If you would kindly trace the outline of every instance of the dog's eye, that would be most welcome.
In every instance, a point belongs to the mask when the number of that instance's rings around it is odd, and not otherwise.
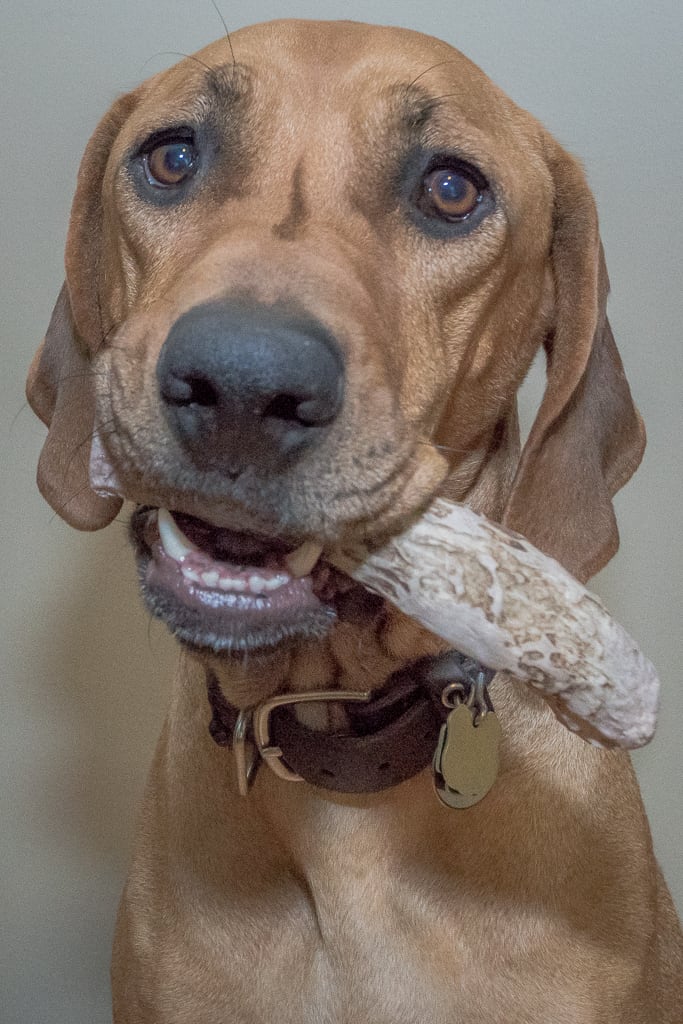
[[[482,200],[484,193],[479,182],[462,168],[450,166],[439,166],[427,172],[422,180],[418,202],[420,209],[428,215],[454,222],[463,221],[472,214]]]
[[[147,152],[143,154],[143,162],[146,176],[150,185],[160,188],[170,188],[182,184],[194,171],[197,161],[197,151],[191,139],[177,139],[167,141],[152,148]]]

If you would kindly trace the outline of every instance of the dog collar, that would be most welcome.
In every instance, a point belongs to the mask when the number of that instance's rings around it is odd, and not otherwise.
[[[289,781],[303,781],[323,789],[348,793],[373,793],[395,786],[420,773],[433,761],[438,794],[450,806],[469,806],[444,797],[440,755],[447,747],[448,723],[459,708],[466,707],[470,713],[469,723],[475,726],[493,709],[486,689],[495,673],[456,651],[446,655],[447,676],[422,670],[434,659],[424,659],[392,675],[382,688],[371,692],[331,690],[276,695],[251,709],[240,710],[227,701],[214,674],[207,671],[207,694],[213,716],[209,728],[213,740],[220,746],[232,748],[236,759],[239,790],[245,796],[261,760],[277,775]],[[296,704],[321,701],[344,703],[348,722],[344,729],[320,732],[307,726],[294,712]]]

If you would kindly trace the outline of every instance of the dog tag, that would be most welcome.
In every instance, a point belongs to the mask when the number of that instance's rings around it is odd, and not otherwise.
[[[452,808],[466,808],[480,801],[488,792],[496,780],[499,764],[499,745],[501,737],[501,729],[495,713],[490,711],[484,715],[479,715],[463,702],[453,708],[441,729],[433,763],[436,792],[443,803]]]

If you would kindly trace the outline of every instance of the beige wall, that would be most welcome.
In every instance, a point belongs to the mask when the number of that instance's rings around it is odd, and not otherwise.
[[[172,651],[162,628],[140,610],[123,521],[96,536],[76,535],[55,518],[34,489],[34,471],[43,431],[23,403],[23,376],[62,280],[62,248],[77,163],[90,131],[115,95],[172,60],[160,51],[192,51],[222,32],[210,0],[121,0],[104,6],[83,0],[16,2],[5,6],[0,31],[3,130],[0,135],[2,304],[1,502],[5,545],[0,592],[2,631],[2,831],[0,1017],[5,1024],[92,1024],[109,1020],[107,969],[113,918],[128,855],[133,818],[166,698]],[[611,318],[632,385],[649,428],[650,445],[644,466],[618,502],[623,541],[621,553],[599,580],[599,589],[616,615],[633,631],[660,669],[664,691],[660,730],[651,747],[635,756],[659,854],[676,897],[683,906],[683,811],[680,778],[680,742],[683,714],[679,632],[681,561],[680,267],[681,263],[680,157],[680,110],[675,103],[680,61],[675,49],[682,22],[679,3],[578,0],[418,4],[407,2],[222,0],[231,27],[277,15],[352,17],[407,25],[443,36],[474,58],[519,102],[537,114],[584,161],[598,200],[613,286]]]

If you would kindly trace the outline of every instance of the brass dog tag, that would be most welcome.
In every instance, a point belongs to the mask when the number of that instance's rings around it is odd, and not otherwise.
[[[433,762],[436,792],[443,803],[452,808],[466,808],[480,801],[488,792],[496,780],[499,764],[499,745],[501,737],[501,728],[496,716],[492,711],[480,716],[464,703],[459,703],[450,713],[441,730]]]

